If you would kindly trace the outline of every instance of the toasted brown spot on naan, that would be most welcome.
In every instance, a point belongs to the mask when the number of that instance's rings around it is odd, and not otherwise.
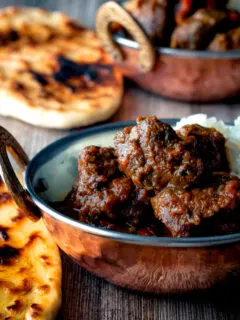
[[[12,197],[9,193],[5,192],[1,193],[0,194],[0,205],[4,204],[8,202],[12,201]]]
[[[23,305],[22,307],[22,304],[20,300],[16,300],[13,302],[15,303],[7,307],[8,310],[12,310],[18,312],[22,309]]]
[[[8,281],[4,280],[0,280],[0,288],[10,288],[11,287],[11,283]]]
[[[38,318],[40,314],[39,312],[35,311],[34,311],[30,313],[30,315],[34,320],[34,318]]]
[[[50,259],[51,258],[45,255],[41,255],[43,256],[40,256],[40,260],[47,266],[50,266],[51,264],[50,260],[49,262]]]
[[[38,311],[42,311],[42,308],[39,304],[35,303],[31,305],[31,308],[34,310]]]
[[[17,215],[16,215],[13,217],[11,219],[12,222],[16,222],[23,219],[25,215],[24,214],[20,209],[17,209]]]
[[[41,239],[41,237],[38,232],[36,233],[34,233],[29,236],[29,240],[27,244],[27,245],[31,245],[31,243],[35,241],[37,239]]]
[[[25,294],[31,291],[32,289],[32,285],[31,280],[25,278],[20,285],[13,287],[9,288],[10,292],[16,294],[20,294],[24,293]],[[27,274],[24,275],[27,276]]]
[[[5,246],[0,247],[0,265],[10,265],[14,263],[18,257],[20,252],[19,250],[10,246],[4,245]]]
[[[27,268],[20,268],[18,272],[19,273],[25,273],[27,270]]]
[[[39,286],[38,289],[39,290],[45,293],[48,293],[50,289],[50,286],[48,285],[42,285],[44,286]]]

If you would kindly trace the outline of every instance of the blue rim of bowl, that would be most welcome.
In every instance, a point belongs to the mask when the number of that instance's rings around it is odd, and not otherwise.
[[[207,247],[226,244],[235,243],[240,241],[240,233],[220,236],[182,238],[156,237],[136,235],[107,230],[82,223],[69,217],[50,207],[47,203],[43,201],[35,191],[31,181],[38,166],[47,161],[50,157],[55,155],[58,151],[67,146],[73,145],[77,141],[97,133],[120,130],[124,127],[134,125],[136,121],[130,121],[128,122],[118,122],[96,126],[73,133],[55,141],[37,153],[29,163],[26,169],[25,176],[25,186],[28,191],[33,202],[43,211],[57,220],[93,235],[102,237],[117,241],[139,245],[143,245],[165,247],[179,247],[183,248],[196,247]],[[179,119],[160,119],[166,122],[173,126]]]
[[[174,49],[173,48],[163,47],[155,47],[156,51],[161,55],[171,56],[183,58],[190,58],[195,59],[193,58],[210,59],[240,59],[240,50],[223,51],[219,52],[215,51],[200,50],[202,51],[196,50]],[[114,36],[115,41],[120,45],[125,46],[132,49],[136,50],[140,47],[136,41],[119,36]]]

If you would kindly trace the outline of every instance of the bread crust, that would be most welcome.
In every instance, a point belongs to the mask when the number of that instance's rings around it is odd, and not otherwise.
[[[108,57],[102,48],[100,42],[93,31],[86,29],[70,18],[59,12],[50,12],[35,8],[8,8],[0,11],[0,115],[13,117],[34,125],[44,127],[65,129],[90,125],[107,119],[115,113],[121,104],[123,92],[123,82],[122,75],[119,69],[111,65]]]
[[[28,219],[24,214],[16,205],[1,179],[0,181],[0,298],[0,319],[9,319],[20,320],[24,319],[51,320],[57,316],[61,303],[61,281],[62,273],[60,255],[57,247],[44,225],[42,220],[35,222]]]

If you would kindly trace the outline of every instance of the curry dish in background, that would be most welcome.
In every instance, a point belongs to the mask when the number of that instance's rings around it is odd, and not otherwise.
[[[114,140],[114,148],[91,146],[84,147],[79,154],[78,165],[79,174],[72,190],[63,203],[54,205],[60,210],[69,214],[69,208],[73,217],[84,223],[111,230],[148,236],[186,237],[220,235],[240,232],[240,181],[237,176],[232,175],[228,159],[224,136],[217,129],[203,127],[197,124],[187,125],[176,131],[168,124],[160,121],[155,117],[138,117],[136,126],[128,127],[116,133]]]
[[[126,0],[123,5],[126,9],[140,25],[155,45],[162,47],[167,47],[183,49],[196,50],[226,51],[240,49],[240,12],[227,9],[228,0],[137,0]],[[121,30],[120,26],[115,25],[114,30]]]

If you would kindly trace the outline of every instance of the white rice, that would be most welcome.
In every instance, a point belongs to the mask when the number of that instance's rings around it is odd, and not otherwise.
[[[176,124],[175,129],[179,129],[183,126],[189,124],[198,124],[204,127],[214,127],[223,134],[226,139],[226,146],[228,158],[230,165],[232,173],[236,175],[240,178],[240,116],[235,120],[233,125],[226,125],[223,121],[218,119],[214,117],[209,117],[205,114],[196,114],[188,117],[183,118]]]

